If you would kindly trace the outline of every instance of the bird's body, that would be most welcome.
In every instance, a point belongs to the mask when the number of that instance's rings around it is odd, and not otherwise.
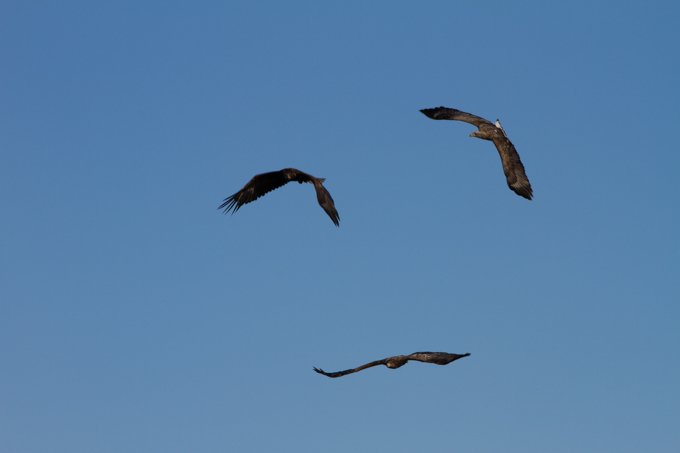
[[[527,199],[531,200],[533,195],[532,188],[526,175],[524,167],[514,146],[507,136],[501,125],[499,120],[494,124],[487,120],[475,115],[455,109],[444,107],[425,109],[420,111],[431,119],[440,120],[453,120],[466,122],[477,127],[479,129],[470,134],[471,137],[492,141],[499,152],[508,187],[517,194]]]
[[[318,202],[336,226],[339,226],[339,214],[335,208],[333,199],[328,191],[323,185],[325,178],[318,178],[294,168],[284,168],[286,169],[259,174],[253,177],[240,191],[225,199],[218,209],[223,209],[225,213],[230,211],[234,213],[239,210],[242,205],[249,203],[278,188],[292,181],[300,183],[312,183],[314,186]]]
[[[440,365],[445,365],[461,358],[469,356],[469,353],[461,354],[455,354],[443,352],[417,352],[407,355],[398,355],[367,363],[356,368],[335,372],[326,372],[323,370],[315,367],[313,370],[328,377],[335,378],[360,371],[374,366],[383,365],[391,369],[399,368],[404,365],[410,360],[412,360]]]

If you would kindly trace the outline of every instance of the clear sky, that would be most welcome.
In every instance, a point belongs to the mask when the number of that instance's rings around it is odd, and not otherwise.
[[[680,452],[680,272],[678,171],[680,6],[675,2],[475,2],[33,1],[0,1],[0,450],[7,453],[192,452]],[[475,128],[463,123],[428,120],[418,109],[446,105],[501,121],[521,156],[534,189],[534,201],[523,200],[508,189],[493,144],[467,137]],[[337,229],[317,205],[311,185],[291,184],[228,216],[216,206],[257,173],[291,166],[326,179],[342,220]],[[312,366],[336,371],[388,356],[423,350],[473,354],[444,368],[415,362],[395,371],[380,367],[335,380],[315,374]]]

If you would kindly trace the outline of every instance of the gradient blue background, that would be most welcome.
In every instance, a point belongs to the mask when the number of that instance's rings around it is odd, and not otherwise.
[[[3,1],[0,9],[0,451],[9,453],[78,452],[519,452],[680,452],[680,336],[678,151],[680,10],[675,2],[335,2]],[[461,122],[432,122],[417,110],[444,104],[494,119],[498,116],[521,154],[536,195],[530,203],[507,190],[497,153],[490,143],[466,137],[474,128]],[[290,166],[325,178],[343,220],[338,230],[317,206],[311,185],[289,185],[227,217],[215,208],[254,174]],[[335,371],[387,356],[420,350],[471,352],[473,356],[445,367],[412,363],[394,372],[380,367],[334,381],[313,373],[312,365]]]

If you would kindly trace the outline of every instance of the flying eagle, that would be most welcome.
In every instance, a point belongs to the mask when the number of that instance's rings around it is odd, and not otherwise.
[[[365,364],[353,369],[335,372],[325,372],[324,370],[314,367],[313,370],[330,378],[336,378],[360,371],[368,368],[380,365],[384,365],[391,369],[395,369],[404,365],[410,360],[412,360],[440,365],[446,365],[456,360],[469,356],[471,353],[459,354],[454,354],[443,352],[416,352],[408,355],[401,355],[390,357]]]
[[[487,140],[493,141],[500,155],[504,171],[509,188],[517,194],[527,199],[532,200],[532,189],[519,156],[514,146],[505,133],[498,120],[494,124],[487,120],[478,116],[455,109],[444,107],[436,107],[438,108],[425,109],[419,110],[431,119],[440,120],[454,120],[467,122],[477,127],[478,131],[472,132],[469,136]]]
[[[323,185],[325,178],[318,178],[293,168],[284,168],[286,169],[259,174],[253,177],[241,190],[226,199],[217,209],[223,209],[225,213],[230,212],[234,213],[239,210],[242,205],[249,203],[274,190],[286,184],[291,181],[296,181],[301,184],[304,183],[312,183],[315,189],[318,203],[327,214],[335,225],[339,226],[339,215],[334,205],[333,199],[328,191]]]

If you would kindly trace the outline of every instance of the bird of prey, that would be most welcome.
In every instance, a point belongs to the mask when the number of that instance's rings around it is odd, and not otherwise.
[[[249,203],[274,190],[286,184],[291,181],[296,181],[301,184],[304,183],[312,183],[315,189],[318,203],[327,214],[335,225],[339,226],[340,217],[335,207],[333,199],[328,191],[323,185],[325,178],[319,178],[293,168],[284,168],[286,169],[259,174],[253,177],[241,190],[226,199],[217,209],[223,209],[225,213],[230,212],[234,213],[239,210],[242,205]]]
[[[446,365],[456,360],[469,356],[471,353],[459,354],[455,354],[443,352],[416,352],[408,355],[401,355],[390,357],[365,364],[353,369],[335,372],[325,372],[324,370],[314,367],[313,370],[330,378],[336,378],[360,371],[372,367],[380,365],[384,365],[391,369],[395,369],[404,365],[410,360],[412,360],[440,365]]]
[[[475,126],[479,129],[469,135],[473,137],[492,141],[497,149],[501,158],[503,168],[509,188],[517,194],[527,199],[531,200],[533,195],[530,183],[525,173],[524,167],[516,150],[498,121],[494,124],[487,120],[478,116],[455,109],[444,107],[436,107],[438,108],[423,109],[420,111],[431,119],[440,120],[454,120],[466,122]]]

